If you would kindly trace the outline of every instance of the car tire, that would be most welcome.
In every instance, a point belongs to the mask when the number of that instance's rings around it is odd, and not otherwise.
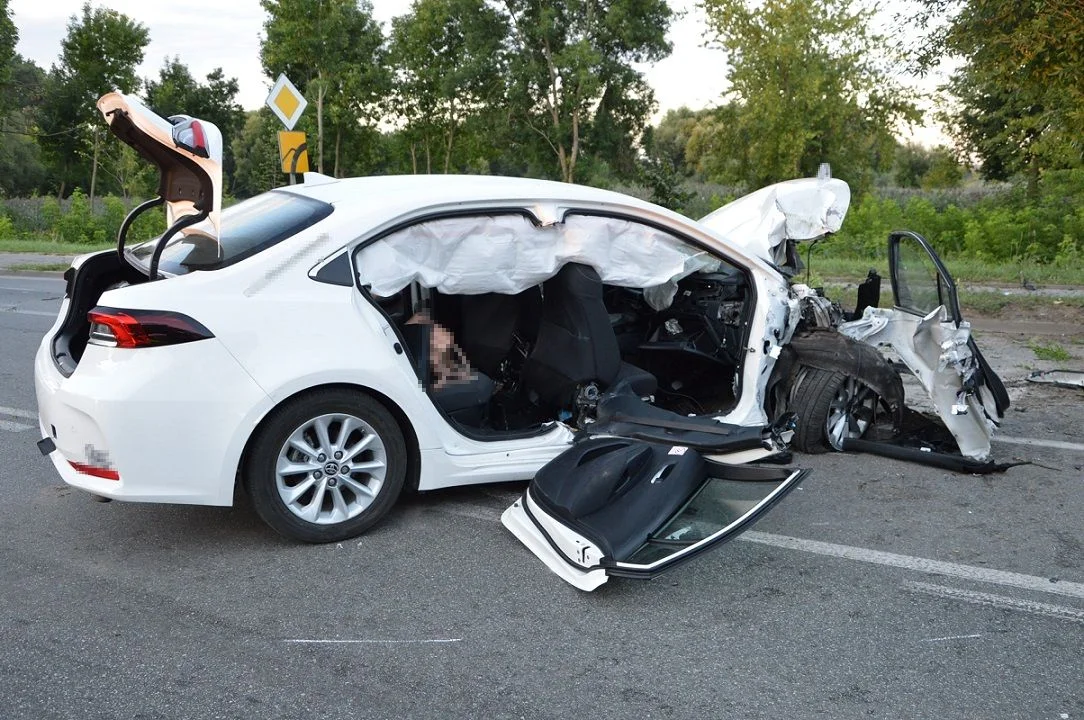
[[[842,449],[842,437],[860,438],[870,425],[879,400],[878,396],[867,386],[855,378],[842,372],[806,366],[802,366],[795,376],[790,396],[790,409],[798,415],[798,423],[792,443],[793,448],[804,453],[817,454]]]
[[[242,475],[256,513],[272,528],[288,538],[309,543],[335,542],[360,535],[383,518],[395,503],[403,488],[408,466],[407,448],[401,429],[392,414],[378,401],[362,391],[338,389],[317,390],[285,403],[268,418],[253,441]]]

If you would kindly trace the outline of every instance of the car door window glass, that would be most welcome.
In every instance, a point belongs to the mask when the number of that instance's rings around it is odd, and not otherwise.
[[[941,280],[938,270],[929,254],[918,242],[911,238],[901,238],[895,255],[897,292],[896,304],[900,307],[924,315],[929,314],[943,303]]]

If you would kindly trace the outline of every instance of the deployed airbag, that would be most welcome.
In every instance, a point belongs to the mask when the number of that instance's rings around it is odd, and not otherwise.
[[[441,218],[412,225],[374,242],[360,251],[357,262],[360,282],[378,296],[391,296],[413,282],[444,294],[519,293],[552,277],[565,264],[574,262],[589,265],[597,270],[604,284],[649,289],[648,300],[659,309],[669,306],[680,279],[700,270],[715,271],[721,261],[668,233],[643,224],[609,217],[570,215],[563,222],[541,227],[524,214],[506,214]]]

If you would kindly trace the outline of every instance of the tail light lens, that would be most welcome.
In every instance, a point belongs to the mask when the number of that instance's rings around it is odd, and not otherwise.
[[[175,144],[197,155],[205,158],[209,157],[209,152],[206,134],[200,121],[183,115],[171,116],[170,121],[175,123],[172,132]]]
[[[206,327],[184,314],[167,311],[145,310],[123,310],[99,306],[88,312],[88,318],[91,324],[88,343],[101,346],[127,348],[153,347],[179,344],[215,337]]]

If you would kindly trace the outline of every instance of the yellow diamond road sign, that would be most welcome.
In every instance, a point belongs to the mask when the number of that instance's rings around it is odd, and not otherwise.
[[[282,122],[288,130],[292,130],[307,106],[307,101],[292,83],[288,80],[284,74],[280,74],[265,101],[267,105]]]

